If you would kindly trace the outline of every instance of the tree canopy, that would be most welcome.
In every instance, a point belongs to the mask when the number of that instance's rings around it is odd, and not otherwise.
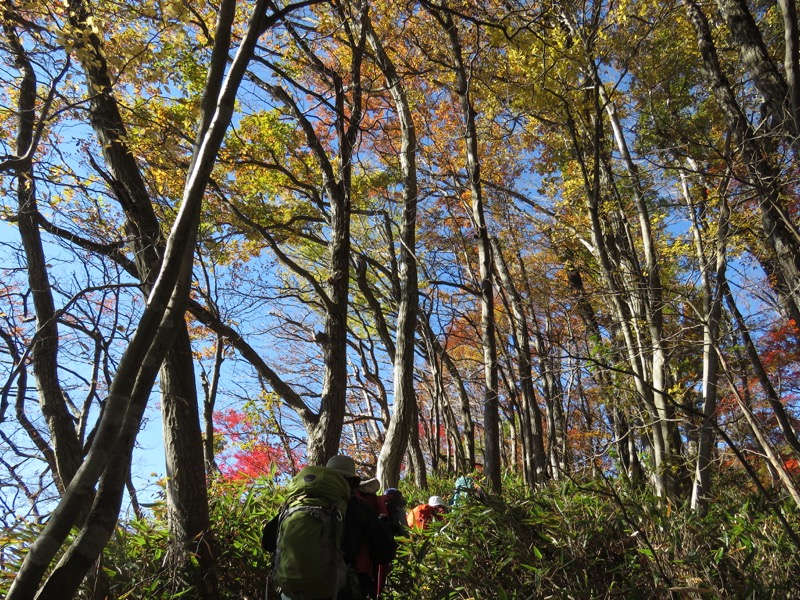
[[[339,0],[180,1],[16,0],[0,8],[0,181],[2,188],[0,315],[0,478],[4,526],[24,518],[48,522],[14,577],[7,599],[62,598],[76,590],[111,536],[124,500],[142,512],[130,470],[147,407],[160,411],[166,460],[164,489],[175,573],[203,598],[219,598],[213,567],[218,549],[209,514],[208,488],[215,480],[287,475],[343,451],[386,488],[411,478],[424,489],[429,475],[482,471],[492,494],[503,495],[503,472],[517,473],[531,494],[554,482],[611,478],[618,489],[652,490],[663,511],[682,504],[705,516],[724,471],[740,471],[769,502],[789,538],[798,543],[797,525],[781,516],[780,502],[800,508],[798,419],[800,291],[798,188],[800,127],[800,38],[795,0],[546,2]]]

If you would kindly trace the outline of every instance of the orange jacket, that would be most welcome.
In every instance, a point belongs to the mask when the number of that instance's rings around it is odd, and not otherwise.
[[[410,528],[423,529],[435,519],[442,520],[443,516],[447,511],[446,507],[442,506],[434,506],[427,504],[420,504],[411,510],[407,515],[407,523]]]

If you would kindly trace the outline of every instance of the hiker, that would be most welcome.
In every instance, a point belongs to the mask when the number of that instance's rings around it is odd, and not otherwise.
[[[407,516],[407,524],[409,528],[417,530],[422,530],[435,520],[440,521],[448,511],[448,507],[440,496],[435,495],[430,497],[427,503],[420,504],[410,511]]]
[[[266,524],[262,536],[262,547],[273,554],[273,566],[272,577],[282,600],[323,600],[347,598],[345,592],[349,587],[349,572],[344,549],[346,515],[351,494],[351,486],[341,474],[329,468],[320,466],[305,466],[286,486],[287,497],[279,513]]]
[[[379,533],[378,521],[365,501],[357,497],[353,491],[360,483],[353,458],[337,454],[324,466],[308,466],[302,469],[287,486],[287,500],[278,515],[268,522],[263,531],[262,544],[265,550],[273,553],[273,577],[283,600],[367,600],[373,587],[370,578],[366,581],[356,572],[357,556],[363,547],[380,562],[392,559],[394,548],[386,548]]]
[[[480,477],[477,472],[472,474],[460,476],[456,479],[454,493],[451,499],[451,506],[462,506],[476,499],[485,504],[487,501],[487,497],[484,491],[476,481]]]
[[[355,464],[352,458],[344,455],[336,455],[329,460],[326,466],[340,474],[348,483],[352,492],[347,505],[342,543],[345,562],[357,581],[350,585],[348,590],[349,596],[339,596],[336,600],[364,600],[377,597],[379,591],[377,565],[392,563],[396,548],[393,537],[384,533],[379,522],[380,507],[375,494],[377,487],[371,493],[368,485],[366,490],[358,490],[362,479],[355,473]]]
[[[388,510],[383,497],[377,495],[380,485],[378,479],[371,479],[361,483],[354,491],[355,496],[363,501],[369,506],[371,514],[377,517],[378,528],[377,537],[378,553],[363,543],[356,558],[356,570],[364,585],[370,585],[368,598],[379,598],[381,594],[396,551],[396,544]]]
[[[394,536],[403,536],[407,534],[408,528],[406,514],[406,500],[398,488],[388,488],[384,493],[382,497],[388,513],[392,531]]]

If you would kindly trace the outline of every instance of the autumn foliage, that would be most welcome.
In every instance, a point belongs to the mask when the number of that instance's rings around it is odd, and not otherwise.
[[[219,436],[221,449],[215,457],[222,477],[234,481],[250,481],[260,478],[280,478],[286,475],[292,475],[298,470],[299,451],[290,451],[288,455],[284,446],[270,441],[263,422],[253,413],[228,409],[214,414],[215,434]]]

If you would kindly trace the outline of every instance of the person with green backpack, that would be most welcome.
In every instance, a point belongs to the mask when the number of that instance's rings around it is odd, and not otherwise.
[[[368,506],[353,493],[360,481],[352,457],[337,454],[324,466],[306,466],[287,485],[285,502],[278,514],[268,522],[263,531],[262,542],[264,549],[273,553],[273,569],[272,578],[283,600],[366,600],[371,588],[370,582],[361,582],[355,571],[356,557],[365,544],[378,558],[385,558],[385,549],[381,547],[377,517],[373,517]]]
[[[273,553],[272,567],[272,580],[284,600],[322,600],[336,597],[347,581],[347,568],[341,546],[343,535],[343,524],[351,489],[346,480],[336,472],[322,466],[306,466],[286,486],[286,499],[278,514],[265,525],[262,540],[263,547]]]

